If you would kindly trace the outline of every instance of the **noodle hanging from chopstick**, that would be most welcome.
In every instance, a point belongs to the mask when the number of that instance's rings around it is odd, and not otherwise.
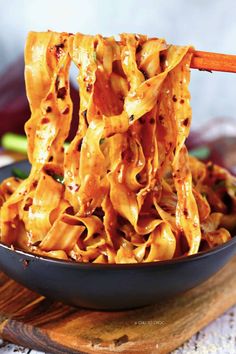
[[[142,35],[122,34],[119,40],[98,36],[49,32],[30,32],[27,39],[25,54],[25,77],[27,94],[31,110],[31,116],[25,127],[28,140],[28,156],[32,166],[30,175],[24,181],[11,177],[0,185],[0,219],[1,241],[6,244],[39,254],[61,259],[72,259],[79,262],[110,263],[131,263],[159,261],[192,254],[222,244],[231,238],[230,230],[236,228],[236,179],[225,170],[211,163],[205,164],[188,155],[185,141],[188,136],[191,123],[191,114],[189,86],[192,47],[167,45],[165,40]],[[70,129],[73,108],[69,88],[69,71],[72,61],[78,69],[79,99],[80,103],[78,132],[65,150],[63,146]]]

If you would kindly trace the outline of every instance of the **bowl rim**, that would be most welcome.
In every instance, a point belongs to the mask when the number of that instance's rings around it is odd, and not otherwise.
[[[216,246],[210,249],[196,253],[196,254],[178,257],[167,260],[157,261],[152,262],[130,263],[97,263],[79,262],[71,260],[64,260],[34,253],[29,251],[25,251],[19,248],[10,246],[0,241],[0,247],[19,256],[22,256],[22,259],[29,258],[32,260],[40,260],[69,267],[73,267],[95,269],[127,269],[153,267],[160,267],[193,261],[207,257],[210,255],[216,254],[232,246],[236,246],[236,236],[232,236],[230,240],[221,245]],[[29,160],[21,160],[5,166],[1,167],[0,170],[7,170],[10,168],[23,164],[29,164]]]
[[[32,261],[36,260],[40,261],[44,261],[47,263],[59,264],[57,265],[76,268],[102,269],[134,269],[150,267],[162,267],[182,263],[198,261],[199,260],[218,253],[230,247],[235,246],[234,254],[236,254],[236,236],[233,236],[230,240],[223,244],[214,247],[205,251],[202,251],[192,255],[183,256],[174,258],[167,260],[157,261],[151,262],[129,263],[99,263],[79,262],[71,260],[65,260],[37,254],[29,251],[25,251],[16,247],[12,247],[7,245],[0,241],[0,248],[3,248],[9,252],[22,257],[22,260],[28,260]]]

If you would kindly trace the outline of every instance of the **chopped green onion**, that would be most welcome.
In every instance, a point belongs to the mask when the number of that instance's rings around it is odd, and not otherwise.
[[[52,174],[51,177],[56,181],[62,184],[64,184],[64,176],[63,176],[56,174]]]
[[[101,145],[105,142],[105,138],[101,138],[99,142],[100,146]]]
[[[13,168],[12,171],[12,175],[17,178],[24,180],[24,179],[28,178],[29,174],[22,170],[18,168]],[[56,181],[63,184],[64,182],[64,176],[59,175],[55,173],[49,175]]]
[[[21,179],[25,180],[24,179],[28,178],[29,174],[24,171],[20,170],[22,169],[17,168],[13,168],[12,171],[12,175],[17,178]]]

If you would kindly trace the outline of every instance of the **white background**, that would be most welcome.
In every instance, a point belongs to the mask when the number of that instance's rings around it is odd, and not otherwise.
[[[236,54],[236,1],[232,0],[130,0],[109,0],[0,0],[0,71],[22,53],[27,32],[31,30],[42,31],[49,29],[59,31],[91,33],[91,34],[100,33],[104,35],[117,34],[123,32],[136,32],[166,38],[169,43],[182,44],[192,44],[199,50]],[[236,75],[232,74],[200,72],[192,69],[192,79],[191,86],[193,113],[193,126],[197,127],[208,119],[221,116],[236,118]]]

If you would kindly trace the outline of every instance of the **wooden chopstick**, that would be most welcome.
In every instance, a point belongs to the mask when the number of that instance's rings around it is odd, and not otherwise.
[[[191,68],[196,69],[210,71],[218,71],[236,73],[236,55],[231,55],[216,53],[207,52],[194,50],[190,66]]]

